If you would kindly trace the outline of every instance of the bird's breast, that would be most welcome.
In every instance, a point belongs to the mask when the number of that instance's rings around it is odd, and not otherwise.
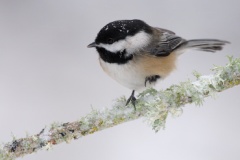
[[[106,73],[115,80],[122,85],[132,90],[140,90],[145,89],[145,83],[146,77],[152,76],[154,75],[158,75],[162,78],[161,79],[166,77],[175,67],[176,54],[170,54],[169,56],[165,57],[158,57],[142,54],[144,55],[135,55],[132,60],[131,60],[124,64],[110,63],[106,62],[100,58],[99,58],[101,66]],[[151,84],[147,84],[147,87],[152,86]]]

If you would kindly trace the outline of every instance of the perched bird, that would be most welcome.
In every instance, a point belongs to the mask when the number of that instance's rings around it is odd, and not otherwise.
[[[111,77],[124,86],[132,90],[132,94],[128,99],[126,105],[131,101],[134,106],[136,99],[134,96],[135,91],[139,91],[152,86],[159,80],[165,78],[175,67],[176,57],[188,49],[192,49],[210,52],[214,52],[222,49],[223,45],[229,42],[215,39],[202,39],[186,40],[178,36],[173,32],[168,30],[151,26],[141,20],[133,19],[135,20],[122,20],[114,21],[104,26],[99,32],[94,42],[88,45],[89,48],[95,47],[99,55],[100,64],[103,70]]]

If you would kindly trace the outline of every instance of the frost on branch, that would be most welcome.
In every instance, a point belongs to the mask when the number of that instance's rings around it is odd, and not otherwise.
[[[209,96],[213,96],[216,92],[220,92],[227,89],[240,84],[240,59],[234,59],[231,57],[229,57],[229,62],[226,66],[222,67],[221,66],[217,67],[217,66],[212,69],[214,73],[213,75],[203,76],[198,75],[200,74],[195,73],[197,81],[193,82],[189,81],[183,82],[178,85],[173,85],[164,91],[156,91],[152,89],[147,90],[140,94],[140,98],[143,103],[142,106],[148,106],[147,111],[144,115],[149,123],[155,131],[159,131],[159,129],[164,128],[166,119],[168,114],[172,114],[174,116],[179,116],[182,112],[182,108],[185,104],[189,103],[193,103],[196,105],[201,105],[203,102],[205,97]]]
[[[203,102],[205,97],[214,95],[216,93],[240,84],[240,58],[234,59],[231,56],[227,65],[223,67],[215,67],[212,69],[214,73],[213,75],[205,76],[201,76],[195,72],[197,81],[193,82],[189,81],[183,82],[178,85],[173,85],[164,91],[159,91],[152,89],[148,89],[138,95],[138,98],[135,111],[133,106],[125,107],[126,99],[123,97],[118,99],[112,107],[112,109],[94,110],[84,117],[77,121],[66,123],[54,123],[43,129],[38,134],[31,136],[27,136],[26,138],[14,139],[10,142],[0,146],[0,160],[11,160],[37,151],[43,149],[49,149],[54,145],[64,142],[70,142],[70,141],[107,128],[142,117],[149,123],[156,132],[165,127],[166,118],[170,114],[174,116],[178,116],[181,115],[183,106],[188,103],[193,103],[200,106]]]

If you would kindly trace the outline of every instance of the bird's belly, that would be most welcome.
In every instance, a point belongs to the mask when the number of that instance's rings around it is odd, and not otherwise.
[[[130,61],[125,64],[109,63],[108,63],[104,61],[100,58],[100,64],[103,69],[108,75],[114,79],[119,83],[124,86],[132,90],[136,90],[138,91],[142,90],[146,87],[150,87],[156,83],[148,83],[145,87],[145,83],[146,77],[151,76],[158,75],[162,78],[159,79],[165,78],[175,67],[175,63],[176,55],[174,54],[170,54],[169,56],[165,57],[157,57],[140,55],[136,56]]]
[[[125,63],[127,64],[122,64],[110,63],[104,62],[104,61],[100,59],[100,64],[104,71],[112,78],[122,85],[132,90],[139,90],[144,88],[145,79],[145,75],[144,74],[140,72],[139,68],[131,62]]]

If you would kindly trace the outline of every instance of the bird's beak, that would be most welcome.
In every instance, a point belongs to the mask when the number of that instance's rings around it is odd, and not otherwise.
[[[94,42],[92,43],[87,46],[88,48],[97,47],[97,44]]]

